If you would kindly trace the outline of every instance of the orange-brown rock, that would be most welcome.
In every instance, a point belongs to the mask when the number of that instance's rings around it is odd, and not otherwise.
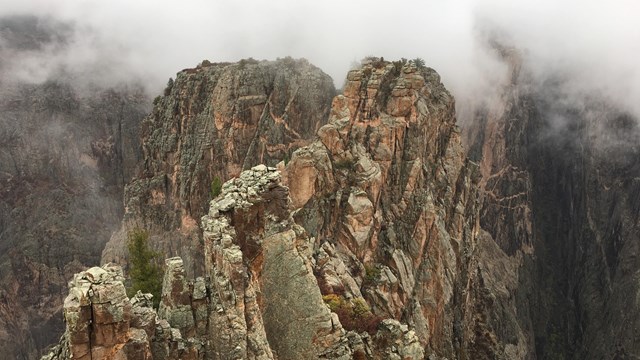
[[[343,94],[334,98],[329,123],[318,130],[319,139],[307,147],[297,150],[286,169],[296,221],[316,238],[316,270],[324,292],[347,297],[363,296],[377,315],[402,320],[414,330],[419,341],[428,353],[451,357],[464,356],[466,349],[461,344],[466,328],[473,321],[461,311],[450,311],[454,307],[465,308],[464,294],[470,287],[468,276],[478,230],[476,190],[477,166],[467,161],[455,123],[454,101],[432,69],[416,67],[413,63],[395,63],[376,61],[349,73]]]
[[[139,293],[130,299],[126,295],[121,267],[107,265],[103,267],[94,267],[75,275],[69,286],[69,294],[65,300],[64,311],[66,330],[59,344],[52,349],[43,359],[52,360],[81,359],[123,360],[201,359],[204,353],[200,342],[193,339],[183,339],[179,329],[171,328],[167,321],[157,318],[156,313],[152,308],[152,295]]]
[[[171,80],[163,95],[156,98],[154,109],[142,124],[143,159],[141,173],[126,187],[125,198],[126,213],[122,229],[113,236],[103,253],[103,262],[126,263],[125,239],[127,231],[134,227],[143,227],[151,231],[151,240],[155,247],[168,256],[181,256],[188,274],[203,274],[201,235],[197,220],[206,213],[211,196],[211,184],[214,179],[225,181],[258,164],[273,166],[290,155],[296,149],[307,144],[326,120],[335,89],[330,77],[306,61],[287,58],[276,61],[243,60],[238,63],[224,63],[212,64],[206,61],[195,68],[179,72],[175,80]]]

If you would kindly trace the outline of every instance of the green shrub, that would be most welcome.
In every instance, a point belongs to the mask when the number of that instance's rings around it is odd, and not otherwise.
[[[238,63],[239,65],[239,69],[243,69],[248,65],[254,64],[258,64],[259,62],[251,57],[250,57],[246,59],[241,59]]]
[[[397,75],[399,75],[401,72],[404,65],[402,61],[395,61],[393,62],[394,68],[394,73]]]
[[[344,298],[335,294],[329,294],[323,296],[323,301],[328,305],[331,310],[335,312],[340,307],[344,306]]]
[[[212,179],[211,186],[211,190],[210,194],[212,199],[216,198],[221,193],[222,187],[222,182],[220,178],[216,176]]]
[[[130,287],[126,290],[130,298],[139,291],[152,294],[155,308],[159,305],[161,294],[163,273],[160,263],[161,255],[151,249],[148,242],[149,236],[148,231],[136,228],[128,232],[128,239],[127,243],[129,255],[129,273],[131,281]]]
[[[346,158],[342,158],[344,159],[335,160],[333,164],[333,168],[340,170],[350,169],[355,165],[356,161],[354,159]]]
[[[357,318],[362,318],[372,313],[368,305],[364,299],[361,298],[357,298],[352,300],[352,308],[353,316]]]
[[[422,70],[423,69],[426,67],[426,63],[425,60],[419,57],[412,60],[414,64],[417,68]]]
[[[172,89],[174,84],[174,80],[171,78],[169,78],[168,82],[164,90],[164,96],[166,96],[170,95]]]
[[[381,271],[379,268],[374,265],[365,265],[365,270],[364,285],[370,285],[374,284],[378,281],[380,277]]]

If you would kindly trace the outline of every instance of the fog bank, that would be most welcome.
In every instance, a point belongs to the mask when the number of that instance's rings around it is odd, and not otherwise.
[[[505,0],[411,1],[388,2],[376,1],[293,1],[227,0],[215,1],[193,0],[181,2],[139,0],[134,2],[121,0],[104,1],[90,0],[28,0],[18,3],[1,0],[0,16],[31,15],[53,19],[73,27],[67,43],[47,46],[41,49],[16,52],[3,62],[11,75],[29,81],[43,81],[52,71],[66,67],[76,69],[84,78],[109,83],[139,78],[152,93],[159,93],[167,79],[183,68],[192,67],[205,59],[213,61],[235,61],[242,58],[273,59],[286,56],[305,57],[331,75],[339,88],[352,63],[368,55],[383,56],[388,59],[421,57],[442,75],[443,81],[461,103],[477,102],[489,98],[503,81],[505,67],[487,45],[486,34],[498,34],[502,41],[520,49],[535,78],[565,77],[568,92],[574,94],[594,93],[603,94],[636,114],[640,114],[640,64],[640,24],[635,17],[640,11],[638,3],[630,0],[598,1]]]

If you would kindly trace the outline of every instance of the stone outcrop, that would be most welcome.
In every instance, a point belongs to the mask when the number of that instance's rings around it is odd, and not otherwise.
[[[363,297],[376,315],[394,318],[410,326],[427,354],[451,357],[463,357],[466,350],[464,341],[473,319],[465,311],[472,280],[469,276],[478,230],[476,193],[478,177],[478,166],[466,160],[455,123],[454,101],[432,69],[417,67],[412,63],[374,61],[348,74],[343,94],[334,99],[329,123],[319,130],[317,142],[296,151],[286,169],[295,218],[316,240],[315,260],[320,284],[325,295],[334,294],[348,299]]]
[[[274,168],[260,165],[242,173],[240,177],[225,183],[219,197],[212,201],[209,213],[202,218],[205,246],[206,277],[187,281],[182,260],[178,258],[167,259],[159,314],[149,307],[152,303],[150,296],[139,293],[130,300],[126,297],[120,267],[107,265],[102,268],[93,268],[76,275],[70,285],[70,293],[65,302],[65,317],[67,329],[61,341],[44,359],[48,360],[78,358],[125,359],[349,359],[359,356],[376,359],[423,359],[423,349],[414,331],[395,320],[384,320],[373,335],[345,330],[336,314],[325,304],[314,273],[313,240],[292,218],[289,207],[288,189],[280,183],[280,173]]]
[[[151,295],[138,292],[131,300],[126,295],[121,267],[113,266],[91,268],[75,275],[73,280],[69,284],[69,294],[65,300],[64,311],[66,330],[59,344],[42,358],[47,360],[81,359],[199,359],[198,355],[201,351],[202,345],[196,341],[184,340],[179,329],[171,328],[166,320],[159,319],[152,307]]]
[[[477,166],[466,160],[455,123],[454,101],[433,70],[408,63],[375,61],[349,73],[345,91],[333,101],[329,123],[318,130],[318,140],[293,152],[290,162],[282,168],[285,188],[276,169],[263,164],[241,173],[239,177],[225,183],[202,221],[204,278],[187,282],[183,262],[169,258],[159,314],[184,337],[199,339],[208,358],[375,358],[471,357],[469,340],[475,340],[474,291],[477,282],[475,254],[478,232],[476,191],[478,178]],[[206,295],[196,299],[195,292]]]
[[[214,180],[225,181],[258,164],[271,166],[290,157],[293,150],[306,145],[325,122],[335,90],[330,77],[306,61],[287,58],[275,62],[244,60],[237,63],[212,63],[205,61],[197,67],[179,72],[175,80],[171,80],[163,94],[154,101],[154,109],[142,124],[143,157],[141,174],[127,186],[125,193],[126,212],[122,229],[113,236],[103,253],[103,262],[126,263],[125,241],[127,231],[136,226],[149,229],[154,246],[168,256],[181,256],[188,274],[204,275],[202,257],[201,234],[198,227],[199,218],[207,212]]]
[[[324,305],[310,265],[308,250],[310,244],[302,229],[293,227],[288,210],[288,191],[279,183],[280,175],[275,169],[261,165],[241,174],[239,178],[226,183],[218,200],[213,202],[208,215],[202,218],[205,244],[205,262],[212,295],[211,300],[213,309],[209,321],[214,353],[219,357],[270,359],[276,356],[282,359],[313,358],[336,337],[332,324],[330,312]]]
[[[518,52],[499,49],[513,75],[502,96],[466,131],[468,150],[463,148],[452,99],[433,70],[411,62],[388,62],[373,58],[348,74],[343,94],[334,97],[327,122],[313,120],[305,130],[318,130],[316,139],[279,137],[302,123],[287,123],[304,106],[280,84],[266,91],[266,98],[255,95],[255,81],[305,81],[316,71],[303,62],[204,64],[180,73],[145,122],[145,173],[128,187],[128,213],[123,226],[148,225],[154,230],[153,242],[173,258],[167,259],[159,312],[149,308],[151,298],[141,293],[127,300],[117,267],[92,268],[75,277],[65,304],[67,331],[48,359],[67,359],[73,354],[126,359],[463,359],[624,358],[636,356],[635,335],[618,324],[635,324],[637,283],[632,276],[638,267],[636,253],[639,205],[638,126],[628,115],[612,111],[603,104],[592,104],[587,115],[520,86],[527,79]],[[213,177],[235,177],[217,189],[206,211],[198,209]],[[558,113],[567,121],[559,133],[576,137],[574,141],[547,133]],[[104,254],[118,261],[118,234]],[[240,138],[237,142],[222,142],[220,130]],[[246,107],[258,117],[232,115]],[[224,92],[230,78],[236,92]],[[278,90],[290,95],[281,104]],[[235,111],[225,107],[229,95]]]

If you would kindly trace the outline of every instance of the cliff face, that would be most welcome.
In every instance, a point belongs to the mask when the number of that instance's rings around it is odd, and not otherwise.
[[[279,169],[260,165],[244,172],[236,179],[226,183],[202,220],[203,238],[201,257],[205,277],[192,279],[180,260],[169,260],[158,319],[164,319],[187,340],[202,345],[197,354],[208,358],[373,358],[476,358],[482,351],[486,358],[511,358],[521,346],[517,334],[509,347],[489,324],[493,307],[486,293],[501,286],[496,279],[509,272],[504,263],[484,262],[477,257],[478,251],[495,251],[491,239],[479,229],[477,191],[479,178],[478,167],[466,159],[455,123],[454,101],[432,69],[416,67],[413,63],[375,61],[349,73],[344,93],[334,98],[328,124],[319,128],[317,140],[293,152],[290,161],[277,163]],[[148,160],[147,168],[159,168],[159,164]],[[173,199],[170,191],[159,199]],[[182,81],[179,75],[171,91]],[[164,106],[157,102],[154,114]],[[170,158],[183,158],[179,152]],[[196,71],[213,71],[206,67]]]
[[[150,228],[155,248],[179,257],[167,259],[161,304],[157,312],[144,306],[149,300],[143,293],[128,301],[123,294],[119,270],[108,266],[76,276],[65,304],[67,330],[60,344],[49,355],[50,359],[67,359],[70,355],[133,359],[312,359],[482,359],[623,358],[636,355],[635,311],[638,286],[635,277],[640,195],[637,121],[598,102],[572,105],[555,101],[562,94],[557,82],[533,87],[517,52],[501,48],[501,54],[511,67],[512,76],[501,97],[465,130],[466,151],[456,124],[454,101],[433,70],[404,62],[386,62],[374,59],[349,72],[343,94],[332,98],[320,94],[327,77],[307,63],[285,60],[272,63],[204,64],[179,74],[144,122],[144,172],[127,187],[125,224],[103,253],[103,260],[123,260],[124,230],[136,226]],[[214,178],[229,179],[207,208],[209,185]],[[107,287],[112,296],[101,296]]]
[[[145,111],[145,97],[132,90],[97,90],[89,95],[85,92],[81,95],[67,83],[60,81],[31,86],[19,85],[4,87],[0,102],[0,179],[2,185],[0,195],[0,350],[12,359],[37,358],[39,350],[56,339],[63,330],[60,312],[68,278],[84,267],[99,262],[101,252],[111,233],[118,227],[123,211],[122,202],[124,183],[131,178],[139,152],[136,128]]]
[[[127,186],[125,193],[126,214],[121,231],[114,235],[103,253],[103,261],[125,262],[125,248],[126,232],[133,227],[143,227],[150,231],[155,246],[167,255],[181,255],[189,274],[204,274],[203,257],[195,255],[203,251],[201,234],[198,227],[199,218],[206,213],[211,196],[211,182],[215,179],[223,182],[258,164],[274,165],[283,159],[290,157],[293,150],[308,143],[319,127],[325,123],[335,90],[331,78],[305,60],[295,60],[288,58],[274,62],[246,60],[233,64],[212,64],[206,61],[194,69],[183,70],[170,82],[163,95],[156,98],[154,110],[142,123],[143,161],[141,174]]]
[[[188,280],[181,258],[167,259],[160,309],[157,313],[149,307],[151,303],[149,296],[140,293],[130,300],[126,297],[120,268],[107,265],[102,268],[93,268],[77,275],[70,284],[70,293],[65,301],[66,332],[60,342],[44,359],[255,359],[374,358],[423,359],[423,350],[414,332],[394,320],[383,320],[374,336],[345,331],[338,317],[325,305],[313,271],[313,240],[291,217],[288,207],[290,200],[287,189],[280,183],[280,173],[273,168],[260,165],[242,173],[240,177],[225,184],[221,195],[213,201],[208,214],[202,218],[207,276]]]
[[[637,355],[640,351],[632,339],[637,318],[635,295],[639,291],[634,273],[637,268],[639,171],[638,160],[638,141],[640,132],[636,120],[601,101],[588,99],[581,103],[559,102],[559,98],[566,98],[560,81],[553,81],[537,86],[532,85],[516,51],[504,51],[503,55],[514,69],[511,84],[506,87],[501,100],[468,129],[470,154],[481,162],[482,190],[485,199],[481,215],[481,224],[495,239],[518,278],[517,288],[510,290],[518,316],[518,322],[526,335],[529,349],[528,358],[623,358]]]
[[[132,84],[110,87],[79,80],[73,69],[60,69],[43,82],[21,80],[7,67],[25,52],[34,56],[39,50],[63,47],[73,27],[40,18],[0,18],[0,160],[0,354],[7,359],[35,359],[46,346],[57,340],[64,328],[60,314],[68,280],[84,267],[98,263],[104,245],[118,225],[123,213],[122,203],[124,184],[131,179],[140,156],[138,126],[151,102],[139,87]]]
[[[318,131],[319,139],[308,147],[297,150],[286,170],[291,191],[296,220],[315,238],[318,281],[324,293],[347,298],[364,298],[376,314],[401,320],[414,328],[423,346],[439,355],[454,356],[465,351],[460,347],[466,334],[465,294],[469,289],[471,259],[478,231],[476,197],[477,167],[466,160],[456,127],[453,99],[440,83],[438,75],[432,69],[419,69],[411,64],[376,62],[349,73],[344,93],[333,100],[330,122]]]

